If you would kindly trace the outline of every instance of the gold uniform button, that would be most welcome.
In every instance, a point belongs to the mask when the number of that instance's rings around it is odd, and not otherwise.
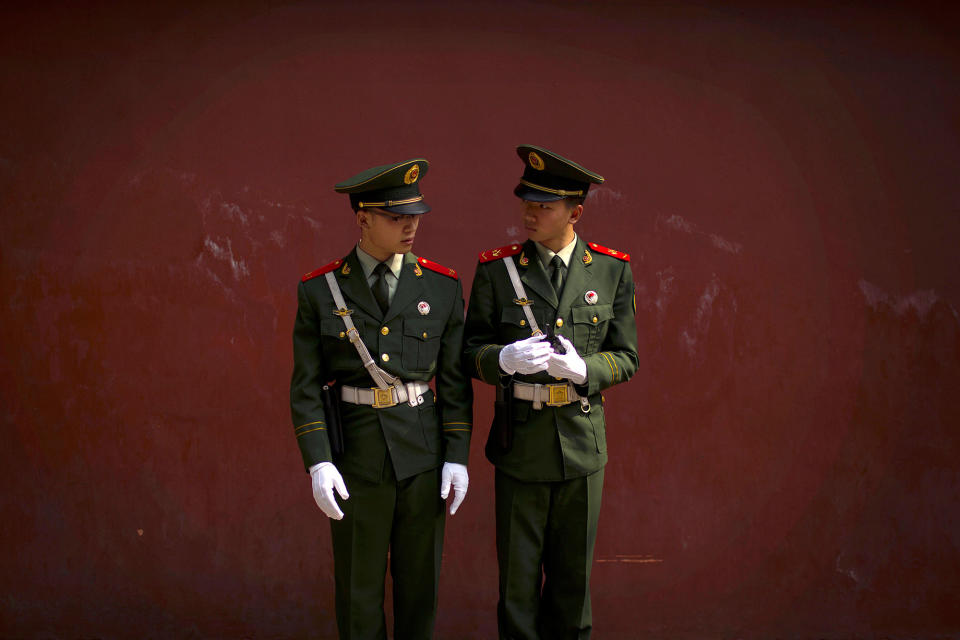
[[[390,359],[388,354],[387,353],[383,353],[381,356],[381,360],[385,362],[388,362]]]
[[[598,321],[598,317],[593,315],[592,320],[593,323],[597,323]]]
[[[346,333],[342,331],[338,333],[340,338],[344,338],[346,334],[344,334]]]
[[[386,326],[385,326],[380,329],[381,334],[385,336],[389,334],[389,328]]]
[[[564,323],[561,317],[556,320],[556,327],[562,327]]]
[[[422,334],[422,336],[425,340],[428,337],[428,333],[425,331]]]
[[[526,326],[526,321],[522,319],[520,321],[520,326]]]

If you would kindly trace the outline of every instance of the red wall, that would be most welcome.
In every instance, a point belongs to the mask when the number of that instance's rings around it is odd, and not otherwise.
[[[0,637],[333,637],[331,554],[326,520],[313,503],[289,423],[287,400],[296,282],[301,274],[344,254],[357,237],[349,209],[331,185],[368,166],[423,155],[432,162],[423,187],[434,210],[424,218],[415,251],[459,270],[469,287],[478,251],[519,238],[515,145],[530,141],[569,155],[608,179],[590,198],[580,233],[633,254],[642,369],[630,383],[608,392],[610,456],[593,584],[596,638],[938,638],[960,633],[960,441],[960,268],[960,159],[957,16],[921,9],[708,7],[638,8],[620,2],[398,3],[373,0],[348,4],[283,2],[5,9],[0,22],[0,393],[3,446],[0,450]],[[481,454],[491,414],[489,388],[478,388],[470,495],[448,526],[437,638],[493,638],[496,589],[491,469]]]

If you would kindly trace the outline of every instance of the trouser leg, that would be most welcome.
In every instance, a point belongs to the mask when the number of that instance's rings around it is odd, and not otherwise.
[[[394,625],[394,640],[431,640],[435,620],[444,528],[444,504],[440,497],[440,467],[399,482],[391,545],[391,573],[393,581]]]
[[[603,469],[588,476],[554,484],[543,554],[544,582],[539,622],[540,638],[553,640],[587,640],[593,627],[589,584],[602,494]]]
[[[340,521],[330,519],[334,556],[336,616],[340,640],[386,640],[386,627],[383,607],[387,557],[396,497],[396,481],[392,478],[382,483],[374,483],[348,476],[345,480],[351,497],[345,501],[337,498],[345,517]]]
[[[550,499],[549,483],[529,483],[519,481],[497,470],[495,478],[496,515],[496,537],[499,577],[498,626],[501,640],[537,640],[537,616],[540,604],[541,579],[541,560]]]

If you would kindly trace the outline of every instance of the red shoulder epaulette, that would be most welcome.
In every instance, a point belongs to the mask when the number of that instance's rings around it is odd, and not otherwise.
[[[344,262],[343,259],[338,259],[322,267],[303,275],[301,281],[305,282],[316,277],[323,275],[337,268]]]
[[[515,255],[521,252],[522,248],[522,243],[515,243],[498,248],[489,250],[486,250],[479,253],[479,262],[483,263],[498,259]]]
[[[605,247],[592,242],[587,245],[592,249],[600,253],[628,262],[630,261],[630,255],[627,253]]]
[[[418,264],[419,264],[433,271],[452,278],[456,280],[458,278],[457,273],[454,269],[449,268],[422,257],[418,258]]]

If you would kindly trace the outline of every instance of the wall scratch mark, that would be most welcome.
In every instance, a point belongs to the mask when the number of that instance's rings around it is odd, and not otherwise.
[[[247,226],[249,222],[248,216],[243,211],[239,205],[233,203],[223,202],[220,205],[220,209],[230,221],[239,220],[242,226]]]
[[[236,258],[233,253],[232,242],[228,237],[225,244],[219,244],[208,236],[203,241],[204,247],[213,258],[229,264],[235,280],[239,280],[243,276],[249,275],[249,270],[244,260]]]
[[[690,357],[694,356],[699,338],[707,334],[710,327],[713,311],[713,305],[720,291],[720,283],[715,273],[707,285],[698,302],[692,326],[682,330],[680,334],[681,345]]]
[[[657,225],[661,224],[674,230],[694,236],[709,239],[711,245],[718,249],[738,256],[742,252],[743,244],[728,240],[717,234],[703,231],[693,224],[678,214],[674,214],[667,217],[660,215],[657,216]]]
[[[915,311],[921,320],[925,320],[931,309],[941,299],[934,290],[919,290],[904,296],[896,297],[887,293],[878,286],[862,278],[858,283],[861,291],[867,303],[874,311],[878,311],[882,306],[890,307],[895,314],[902,317],[911,310]],[[955,319],[960,319],[954,306],[947,304]]]

